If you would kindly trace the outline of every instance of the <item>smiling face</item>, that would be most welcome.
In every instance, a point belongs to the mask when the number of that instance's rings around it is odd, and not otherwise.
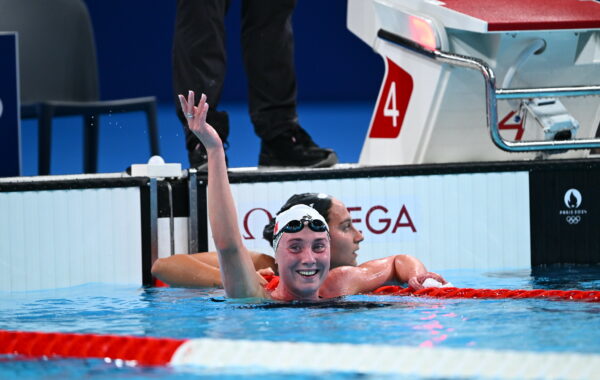
[[[274,297],[282,299],[298,299],[309,300],[318,298],[318,290],[329,272],[330,254],[330,244],[327,232],[316,232],[304,227],[301,231],[294,233],[283,233],[276,252],[276,261],[278,265],[280,278],[280,285],[273,294]]]
[[[342,266],[357,266],[357,252],[359,248],[359,244],[364,238],[361,232],[356,229],[352,223],[352,219],[345,205],[339,200],[333,197],[331,208],[329,209],[328,222],[330,228],[331,244],[331,268]]]

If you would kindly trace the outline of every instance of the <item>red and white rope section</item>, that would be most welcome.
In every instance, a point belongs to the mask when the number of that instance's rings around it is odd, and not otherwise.
[[[141,337],[86,334],[25,332],[0,330],[0,354],[22,355],[28,357],[98,358],[129,361],[139,365],[193,365],[214,370],[236,370],[251,369],[253,373],[309,373],[338,372],[383,375],[400,375],[449,378],[464,378],[477,377],[503,379],[594,379],[600,372],[600,355],[571,353],[540,353],[524,351],[477,349],[425,348],[398,346],[361,344],[282,342],[214,339],[196,339],[184,340]]]

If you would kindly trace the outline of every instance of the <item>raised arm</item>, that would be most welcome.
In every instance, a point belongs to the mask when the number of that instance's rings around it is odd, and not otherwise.
[[[222,280],[227,296],[234,298],[261,297],[265,295],[263,288],[259,284],[249,252],[243,244],[237,221],[237,215],[229,184],[224,151],[222,143],[214,128],[206,122],[206,116],[209,108],[204,93],[197,106],[195,106],[194,93],[190,90],[187,100],[179,94],[182,110],[187,119],[189,128],[199,139],[207,150],[208,162],[208,214],[214,241],[219,257]]]

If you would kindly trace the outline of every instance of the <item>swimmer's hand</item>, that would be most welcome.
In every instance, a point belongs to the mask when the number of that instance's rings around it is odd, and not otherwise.
[[[261,286],[268,284],[268,282],[265,277],[266,276],[273,276],[276,274],[275,273],[271,267],[266,268],[260,269],[256,272],[259,279],[259,282]]]
[[[259,275],[264,276],[274,276],[275,274],[274,270],[270,267],[266,267],[268,268],[259,269],[257,272]]]
[[[189,91],[187,99],[181,94],[178,95],[181,105],[182,112],[186,118],[189,128],[202,143],[207,150],[213,148],[222,147],[222,142],[219,136],[213,127],[205,121],[209,107],[208,103],[206,101],[206,95],[202,94],[199,102],[197,106],[194,106],[195,102],[195,95],[193,91]]]
[[[426,273],[411,277],[408,281],[409,287],[415,290],[419,290],[425,288],[429,284],[424,284],[427,279],[431,279],[443,285],[448,283],[443,277],[435,273],[431,272],[426,272]]]

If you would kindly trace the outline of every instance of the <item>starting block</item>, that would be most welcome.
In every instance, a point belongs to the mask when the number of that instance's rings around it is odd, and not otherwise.
[[[600,148],[600,139],[596,138],[600,120],[600,44],[600,0],[507,0],[490,2],[473,0],[348,0],[348,28],[384,58],[386,72],[358,163],[366,165],[388,165],[480,161],[522,160],[541,158],[586,158],[592,148]]]

